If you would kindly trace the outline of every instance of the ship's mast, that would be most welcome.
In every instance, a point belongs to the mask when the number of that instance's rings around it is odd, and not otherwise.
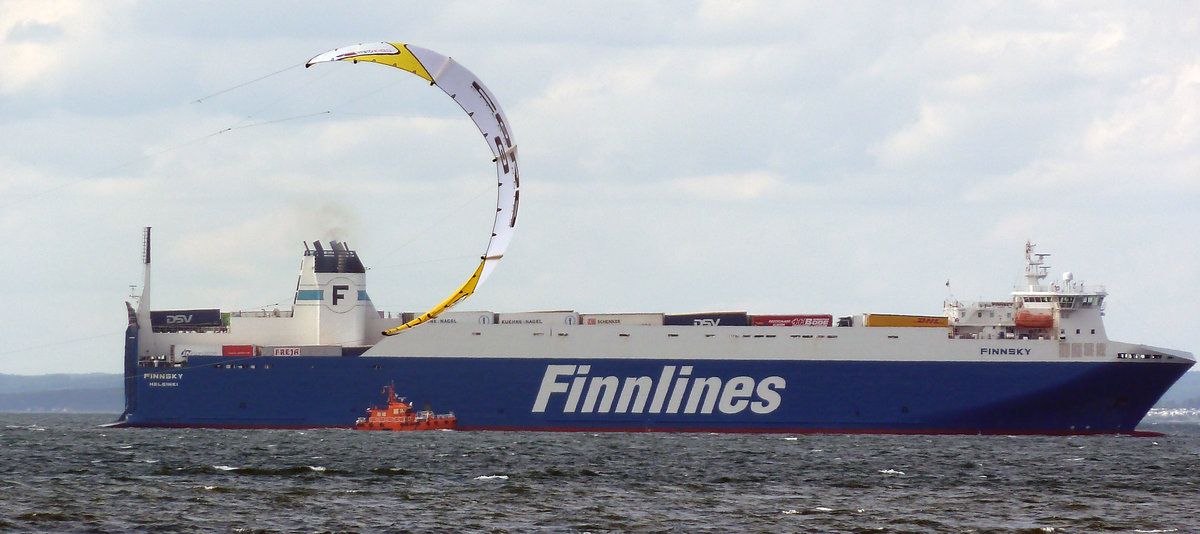
[[[1037,246],[1028,241],[1026,243],[1026,279],[1027,291],[1044,291],[1039,282],[1047,277],[1050,266],[1044,264],[1044,258],[1051,255],[1047,253],[1035,253],[1033,249]]]
[[[138,299],[138,304],[136,315],[139,332],[139,339],[138,350],[139,356],[149,355],[153,347],[152,339],[151,304],[151,227],[144,227],[143,236],[143,255],[144,275],[141,293]]]
[[[141,294],[138,299],[139,301],[137,313],[140,322],[145,315],[147,320],[150,308],[151,259],[151,227],[144,227],[143,238],[143,254],[144,276]]]

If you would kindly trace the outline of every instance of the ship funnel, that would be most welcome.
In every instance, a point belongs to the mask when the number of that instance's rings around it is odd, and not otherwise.
[[[380,317],[366,293],[365,268],[355,252],[342,241],[332,240],[323,245],[320,241],[313,241],[314,250],[306,249],[297,286],[293,309],[293,317],[302,324],[308,324],[314,336],[309,343],[336,345],[365,345],[373,343],[371,336],[376,329],[374,322]]]

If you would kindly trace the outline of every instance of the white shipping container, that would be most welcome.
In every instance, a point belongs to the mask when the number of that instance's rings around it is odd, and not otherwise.
[[[339,345],[299,345],[297,346],[278,346],[262,347],[262,356],[342,356],[342,347]]]
[[[504,325],[512,325],[516,324],[556,326],[565,325],[575,325],[579,324],[579,315],[573,311],[547,311],[545,312],[503,313],[496,315],[497,324]]]
[[[441,314],[426,322],[429,324],[464,324],[487,325],[495,323],[495,313],[488,311],[459,311],[457,312],[447,312]]]
[[[380,319],[393,319],[401,321],[401,323],[407,322],[418,316],[413,312],[399,312],[383,311],[381,310],[377,312]]]
[[[585,325],[621,325],[626,326],[631,325],[662,326],[664,314],[658,313],[614,313],[610,314],[580,314],[580,324]]]
[[[173,361],[179,361],[190,356],[218,356],[222,355],[222,345],[192,344],[171,345],[172,351]]]

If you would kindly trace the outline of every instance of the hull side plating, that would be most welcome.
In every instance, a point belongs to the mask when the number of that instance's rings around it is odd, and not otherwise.
[[[709,361],[615,360],[590,361],[525,359],[317,357],[261,358],[194,357],[188,368],[145,373],[137,382],[138,409],[125,423],[134,426],[299,427],[351,427],[366,407],[377,401],[380,385],[393,382],[406,395],[456,412],[460,429],[775,432],[1079,433],[1131,433],[1147,411],[1188,366],[1167,364],[1057,362]],[[636,389],[622,410],[620,386],[627,378],[648,378],[656,383],[644,393]],[[574,383],[575,374],[554,375],[550,370],[588,367],[584,382]],[[617,390],[590,385],[617,376]],[[538,412],[539,395],[551,379],[550,391]],[[754,379],[766,395],[757,395],[747,385]],[[674,367],[666,385],[662,379],[667,367]],[[764,389],[761,384],[771,376],[779,379]],[[690,376],[679,378],[679,370],[690,367]],[[655,413],[655,394],[662,399]]]

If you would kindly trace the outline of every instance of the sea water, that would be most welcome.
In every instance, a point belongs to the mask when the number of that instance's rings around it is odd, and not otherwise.
[[[365,432],[335,429],[305,430],[122,429],[100,428],[115,415],[0,414],[0,530],[70,532],[561,532],[592,531],[731,532],[1200,532],[1200,424],[1150,425],[1141,429],[1167,433],[1161,437],[1087,436],[967,436],[473,432]]]

